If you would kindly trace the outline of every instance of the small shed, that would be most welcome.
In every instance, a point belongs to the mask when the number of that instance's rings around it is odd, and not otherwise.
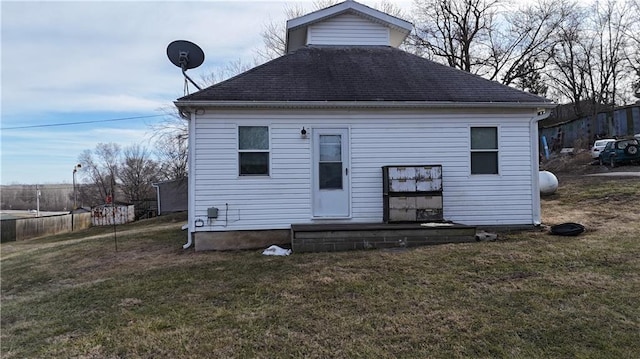
[[[123,224],[135,221],[135,209],[133,204],[123,203],[117,203],[115,204],[105,204],[92,207],[91,212],[91,221],[93,226],[101,226]]]
[[[160,182],[152,184],[156,188],[157,198],[157,211],[158,215],[166,214],[170,213],[188,211],[188,177],[167,181]]]

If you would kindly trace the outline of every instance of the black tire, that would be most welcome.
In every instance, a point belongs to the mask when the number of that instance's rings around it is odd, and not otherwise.
[[[577,236],[585,231],[585,227],[577,223],[570,222],[556,225],[555,225],[550,228],[550,233],[554,235],[569,236]]]
[[[639,148],[638,150],[638,146],[634,145],[628,145],[625,149],[625,153],[629,155],[633,156],[637,154],[638,154]]]

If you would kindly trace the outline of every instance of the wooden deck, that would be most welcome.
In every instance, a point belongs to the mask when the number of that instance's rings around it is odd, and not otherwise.
[[[411,247],[425,245],[465,242],[475,242],[476,228],[472,226],[436,223],[425,226],[417,223],[404,224],[400,223],[387,224],[381,223],[355,223],[353,224],[310,224],[291,225],[291,243],[293,252],[319,252],[370,249]]]

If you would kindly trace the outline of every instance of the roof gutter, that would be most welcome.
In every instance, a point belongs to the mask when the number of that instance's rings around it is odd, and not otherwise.
[[[441,101],[200,101],[194,100],[180,101],[174,101],[175,106],[179,108],[183,108],[187,107],[196,108],[208,107],[213,108],[235,108],[239,109],[256,108],[285,108],[289,109],[293,108],[304,109],[319,108],[328,109],[379,108],[398,109],[451,108],[518,108],[516,109],[535,108],[550,109],[558,106],[552,102],[463,102]]]
[[[194,110],[189,113],[190,119],[188,123],[188,156],[187,160],[189,173],[187,178],[188,182],[188,213],[187,236],[187,242],[183,245],[183,249],[187,249],[192,246],[195,229],[195,186],[196,168],[194,164],[195,162],[195,136],[193,135],[195,132],[195,126],[196,114]]]
[[[545,111],[542,109],[538,111],[537,115],[531,118],[530,122],[531,144],[531,157],[530,161],[531,165],[532,187],[533,219],[533,223],[536,227],[542,224],[541,217],[541,201],[540,196],[539,173],[539,151],[538,128],[538,122],[545,119],[550,116],[550,111]]]

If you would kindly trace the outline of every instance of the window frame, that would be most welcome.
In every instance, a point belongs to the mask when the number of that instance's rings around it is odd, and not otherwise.
[[[248,178],[257,177],[270,177],[271,173],[271,129],[269,125],[255,124],[249,125],[237,125],[236,129],[237,159],[237,173],[238,177]],[[262,127],[267,129],[267,149],[240,149],[240,129],[244,127]],[[267,153],[267,173],[247,174],[243,174],[242,171],[241,157],[241,153]]]
[[[501,174],[500,165],[500,126],[493,124],[483,124],[479,125],[470,125],[469,128],[469,172],[471,176],[498,176]],[[495,130],[496,140],[496,148],[490,149],[486,148],[474,149],[472,145],[472,141],[473,135],[472,136],[473,129],[477,128],[490,128]],[[496,166],[496,173],[473,173],[473,153],[480,153],[495,154]]]

